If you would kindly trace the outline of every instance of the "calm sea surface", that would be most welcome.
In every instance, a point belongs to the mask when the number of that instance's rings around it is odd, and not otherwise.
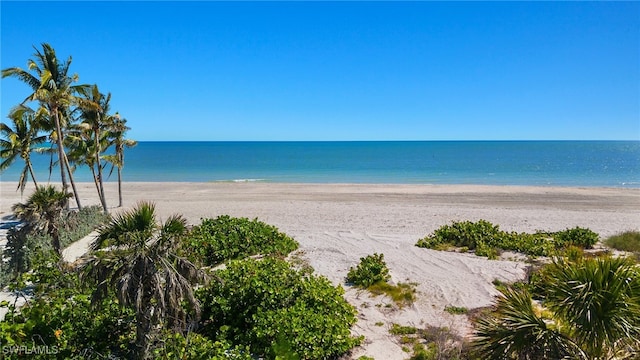
[[[640,188],[640,141],[448,141],[374,142],[143,142],[125,152],[124,181],[167,181],[190,182],[243,181],[322,183],[396,183],[419,184],[464,184],[623,187]],[[47,181],[49,157],[41,156],[34,160],[39,181]],[[1,175],[3,181],[17,181],[22,165],[18,159],[11,168]],[[91,181],[90,171],[81,168],[76,171],[77,181]],[[51,181],[58,181],[59,173],[55,168]],[[109,180],[116,181],[115,170]]]

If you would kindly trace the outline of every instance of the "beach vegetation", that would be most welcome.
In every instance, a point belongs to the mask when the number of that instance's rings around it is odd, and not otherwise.
[[[555,258],[553,262],[542,267],[530,281],[530,286],[515,287],[507,286],[502,288],[493,311],[479,316],[474,321],[476,327],[473,347],[478,357],[490,359],[558,359],[562,358],[591,359],[634,358],[640,354],[640,271],[633,261],[627,258],[604,256],[571,260],[561,257]]]
[[[640,231],[626,231],[615,235],[611,236],[604,240],[604,244],[609,247],[617,250],[638,253],[640,253]]]
[[[186,247],[185,252],[191,255],[197,261],[209,266],[213,266],[225,261],[243,258],[256,255],[271,255],[284,257],[298,248],[298,243],[293,239],[280,231],[274,226],[265,223],[256,219],[238,218],[223,215],[213,219],[203,219],[200,224],[194,227],[190,233]]]
[[[387,282],[390,278],[389,270],[384,259],[384,254],[373,253],[375,254],[360,258],[360,263],[355,267],[351,267],[347,275],[347,282],[363,288],[367,288],[372,285],[379,282]]]
[[[63,191],[59,191],[52,185],[40,186],[28,197],[26,202],[14,204],[12,210],[17,218],[25,223],[24,226],[28,231],[44,232],[51,237],[51,247],[60,257],[62,253],[62,247],[60,241],[60,221],[64,210],[67,206],[68,200],[72,195]]]
[[[533,234],[501,231],[499,227],[485,220],[480,220],[476,222],[468,221],[454,222],[450,225],[445,225],[437,229],[430,235],[418,240],[416,246],[430,249],[441,250],[445,249],[449,250],[462,248],[474,251],[476,255],[496,259],[500,256],[500,252],[504,250],[511,250],[533,256],[552,256],[566,248],[573,246],[583,248],[591,248],[599,239],[599,235],[589,229],[579,227],[551,233],[545,232],[537,232]]]
[[[136,207],[113,218],[108,225],[100,229],[94,248],[99,249],[101,244],[107,242],[111,244],[111,249],[95,251],[82,267],[83,281],[94,284],[93,303],[98,305],[113,292],[121,305],[134,310],[136,330],[134,351],[136,358],[143,359],[147,357],[160,327],[183,329],[187,323],[197,322],[200,306],[194,295],[193,286],[204,279],[204,275],[193,263],[177,255],[177,249],[181,241],[187,233],[186,221],[182,216],[176,215],[169,217],[162,225],[156,222],[154,204],[141,202]]]
[[[405,283],[401,282],[395,285],[388,282],[391,278],[388,268],[384,259],[384,254],[373,253],[375,254],[360,258],[360,263],[355,267],[350,268],[346,278],[347,283],[352,284],[368,291],[375,296],[381,295],[385,295],[391,298],[399,307],[415,302],[416,287],[417,283]]]
[[[59,258],[53,251],[51,236],[44,231],[42,227],[31,226],[28,223],[11,227],[7,233],[7,243],[2,254],[3,260],[0,264],[0,270],[3,274],[0,285],[4,286],[12,279],[16,279],[19,275],[31,271],[38,261],[52,257]],[[59,241],[62,249],[87,235],[92,231],[108,221],[108,216],[103,213],[99,207],[89,206],[78,211],[72,210],[64,210],[56,220],[56,227],[59,232]]]
[[[417,328],[413,326],[404,326],[394,323],[388,333],[396,336],[399,343],[404,345],[402,350],[411,354],[410,359],[428,359],[432,360],[441,359],[459,359],[468,358],[468,347],[460,336],[456,334],[446,327],[442,327],[428,326],[424,328]]]
[[[446,306],[444,310],[448,313],[454,315],[460,315],[468,313],[469,309],[465,307],[461,307],[449,305],[447,306]]]
[[[343,298],[344,291],[341,286],[336,287],[325,277],[317,276],[296,270],[285,261],[277,258],[269,257],[260,260],[250,259],[229,261],[224,269],[216,270],[214,274],[215,280],[196,292],[202,304],[202,321],[204,325],[201,333],[211,339],[222,339],[239,346],[248,345],[254,355],[275,358],[280,354],[293,354],[305,359],[323,359],[337,357],[347,352],[363,340],[359,337],[353,337],[350,333],[350,328],[356,321],[357,310]]]

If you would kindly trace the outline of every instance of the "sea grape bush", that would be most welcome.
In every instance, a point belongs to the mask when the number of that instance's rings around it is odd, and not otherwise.
[[[591,230],[585,228],[577,227],[572,229],[568,229],[554,233],[553,237],[557,244],[562,247],[567,246],[573,245],[588,249],[593,247],[597,243],[599,239],[599,235]]]
[[[303,359],[325,359],[338,357],[360,343],[361,339],[351,336],[350,328],[356,321],[356,310],[343,298],[344,290],[340,287],[334,287],[328,279],[293,269],[286,261],[275,258],[267,258],[260,260],[249,259],[230,261],[225,268],[215,272],[216,281],[197,291],[197,295],[202,305],[202,321],[205,325],[202,333],[211,339],[230,341],[234,345],[248,345],[254,355],[270,358],[287,355]]]
[[[347,275],[347,282],[352,283],[357,286],[365,288],[379,282],[385,282],[390,279],[389,270],[384,259],[384,254],[380,254],[374,253],[373,255],[369,255],[360,259],[360,262],[356,268],[351,267]]]
[[[191,231],[189,243],[189,253],[194,254],[206,265],[215,265],[227,260],[238,259],[259,254],[285,256],[298,248],[298,244],[295,240],[283,233],[279,232],[276,227],[254,219],[229,217],[227,214],[213,219],[205,219]]]
[[[555,254],[560,250],[570,246],[577,246],[583,248],[591,248],[598,240],[598,235],[591,230],[577,227],[572,229],[551,233],[540,232],[533,234],[501,231],[499,227],[485,220],[480,220],[476,222],[467,221],[455,222],[450,225],[445,225],[435,230],[432,235],[419,239],[415,246],[433,249],[439,249],[449,247],[464,247],[475,251],[476,255],[496,258],[501,250],[511,250],[534,256],[550,256]]]

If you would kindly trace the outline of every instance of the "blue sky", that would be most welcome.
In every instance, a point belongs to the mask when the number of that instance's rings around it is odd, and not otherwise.
[[[121,112],[132,128],[129,137],[139,140],[596,140],[640,140],[640,3],[634,2],[188,2],[1,2],[1,67],[25,67],[36,46],[48,41],[61,59],[73,55],[72,71],[80,76],[80,83],[98,84],[102,92],[112,92],[112,110]],[[29,87],[10,77],[1,81],[1,111],[4,122],[9,109],[28,95]]]

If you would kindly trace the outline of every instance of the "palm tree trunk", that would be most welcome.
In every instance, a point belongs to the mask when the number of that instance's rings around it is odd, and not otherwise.
[[[82,208],[80,201],[79,195],[73,177],[69,163],[66,153],[63,152],[64,162],[68,172],[70,181],[78,209],[79,210],[83,209]]]
[[[29,171],[36,189],[38,188],[38,186],[34,173],[31,162],[28,159],[27,161],[27,165],[29,169]]]
[[[149,348],[151,344],[153,321],[152,323],[153,311],[153,307],[151,304],[151,299],[145,296],[145,304],[147,304],[144,309],[136,315],[137,324],[136,329],[136,358],[142,360],[146,359]]]
[[[97,175],[94,167],[92,166],[90,166],[90,167],[94,181],[94,184],[96,187],[97,192],[100,199],[102,199],[102,197],[100,187],[98,181],[98,175]]]
[[[103,180],[102,167],[100,159],[100,153],[101,151],[99,141],[99,128],[94,129],[95,139],[95,148],[96,146],[95,158],[98,169],[98,174],[99,188],[98,192],[103,209],[104,213],[108,213],[108,209],[105,195],[104,191]]]
[[[121,176],[121,168],[119,167],[117,168],[118,178],[118,187],[119,203],[119,207],[122,207],[123,205],[122,194],[121,183],[122,185]]]
[[[59,119],[58,111],[57,107],[53,106],[52,110],[54,117],[56,132],[56,140],[58,153],[58,157],[61,174],[61,180],[64,193],[67,193],[68,186],[66,177],[66,173],[65,168],[66,164],[64,160],[66,158],[63,146],[63,138],[61,126]]]

